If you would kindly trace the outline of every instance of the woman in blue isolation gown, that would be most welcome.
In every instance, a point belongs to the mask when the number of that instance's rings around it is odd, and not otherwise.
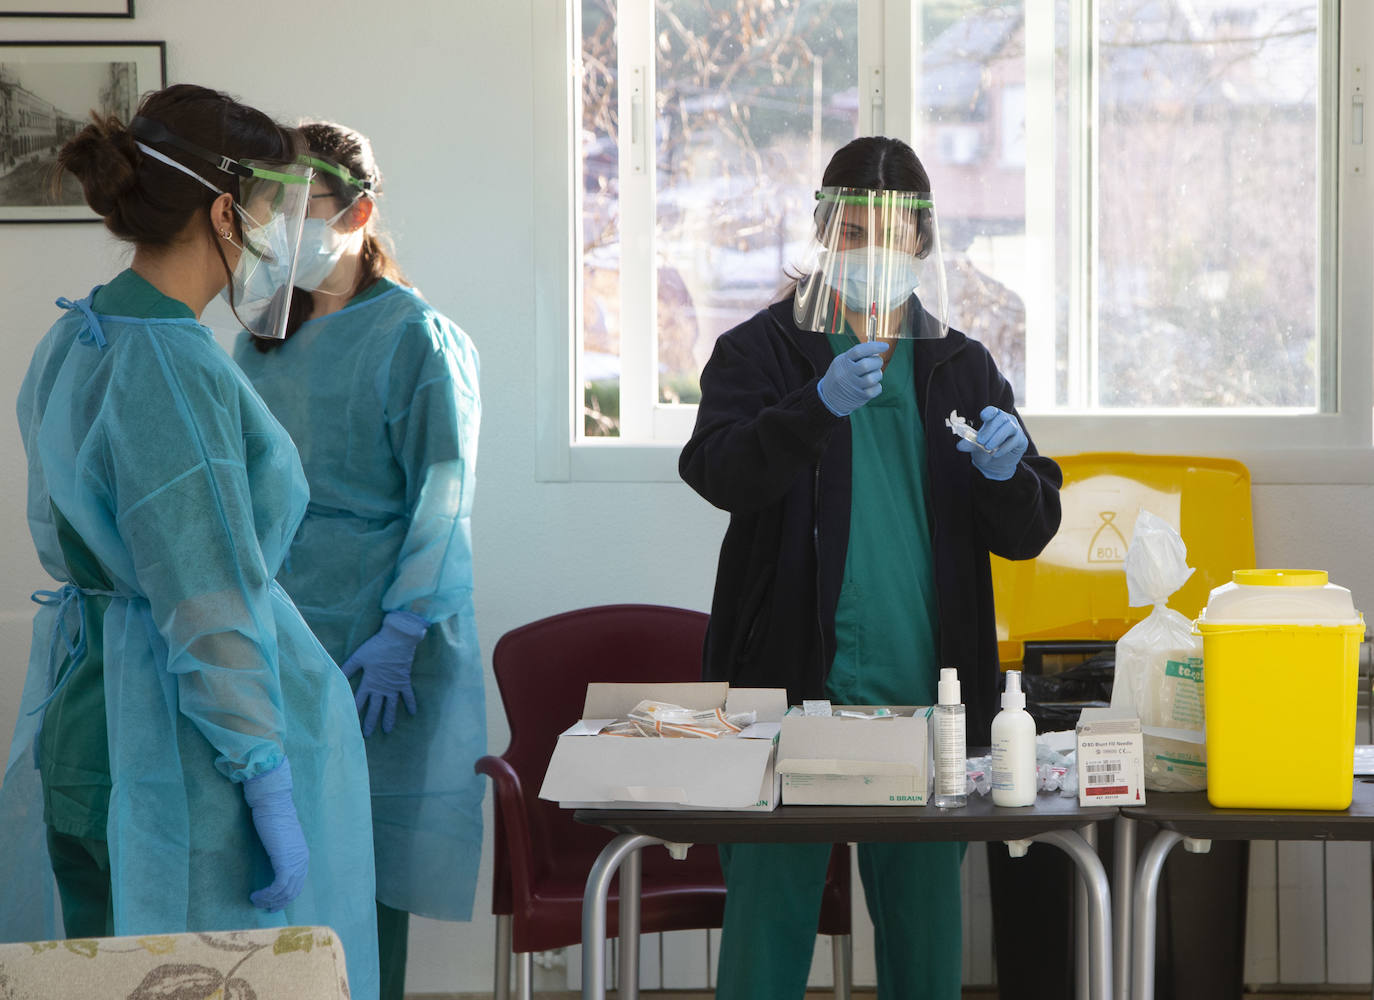
[[[467,335],[406,284],[375,231],[380,178],[367,138],[339,125],[318,123],[301,126],[316,173],[301,248],[287,338],[282,342],[241,333],[233,357],[297,444],[310,488],[310,504],[278,579],[353,684],[371,773],[383,998],[402,997],[410,913],[446,920],[470,919],[482,838],[482,781],[472,763],[487,750],[482,670],[473,617],[470,521],[480,412],[477,353]]]
[[[63,148],[58,163],[81,180],[87,200],[114,235],[134,245],[132,266],[79,301],[58,300],[63,313],[37,347],[20,392],[18,414],[28,461],[28,521],[41,563],[61,589],[40,593],[29,672],[0,800],[1,935],[9,940],[227,930],[302,924],[329,925],[344,943],[352,997],[377,997],[374,867],[366,759],[347,683],[274,577],[306,508],[306,483],[294,445],[197,316],[223,288],[243,321],[270,333],[284,281],[307,200],[310,170],[297,163],[299,137],[253,109],[206,88],[180,85],[147,96],[131,123],[98,117]],[[55,878],[62,921],[52,905]]]

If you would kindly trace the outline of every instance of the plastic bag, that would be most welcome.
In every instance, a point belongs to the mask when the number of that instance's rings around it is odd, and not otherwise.
[[[1046,734],[1039,734],[1036,741],[1037,775],[1037,792],[1057,792],[1066,796],[1076,796],[1076,783],[1069,789],[1068,784],[1076,773],[1076,750],[1053,747]],[[992,787],[990,754],[966,759],[966,791],[968,795],[988,795]],[[1066,734],[1071,741],[1074,736],[1071,732]]]
[[[1201,638],[1193,634],[1192,624],[1184,615],[1167,607],[1167,601],[1194,572],[1186,563],[1186,548],[1180,536],[1167,522],[1146,510],[1140,510],[1125,561],[1130,606],[1153,605],[1151,613],[1118,640],[1111,705],[1137,715],[1141,719],[1146,790],[1162,791],[1200,790],[1207,786],[1200,738],[1194,752],[1181,752],[1180,730],[1201,734],[1204,725],[1202,704],[1203,679]]]
[[[630,711],[628,720],[621,720],[602,731],[612,735],[690,738],[718,738],[737,734],[756,722],[755,712],[727,714],[722,709],[692,710],[674,704],[645,699],[641,701]]]

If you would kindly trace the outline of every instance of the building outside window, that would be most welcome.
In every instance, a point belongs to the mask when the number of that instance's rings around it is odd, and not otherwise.
[[[808,236],[813,194],[831,152],[858,134],[887,133],[910,140],[931,175],[944,243],[952,324],[987,345],[1015,387],[1018,405],[1065,448],[1094,444],[1092,427],[1109,428],[1122,449],[1219,453],[1323,444],[1368,449],[1371,440],[1369,278],[1357,274],[1351,248],[1368,244],[1372,206],[1355,137],[1361,8],[1345,0],[1064,0],[1051,3],[982,0],[572,0],[562,29],[576,72],[566,108],[575,137],[563,172],[575,235],[567,254],[570,356],[560,375],[570,405],[555,446],[680,444],[691,430],[700,371],[717,337],[782,294]],[[561,333],[556,320],[541,327],[541,338]]]

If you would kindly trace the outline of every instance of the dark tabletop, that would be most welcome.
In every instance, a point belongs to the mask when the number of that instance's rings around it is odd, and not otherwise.
[[[1031,808],[1001,808],[993,806],[989,796],[970,795],[966,808],[944,810],[929,806],[782,806],[770,812],[602,809],[576,809],[574,816],[579,822],[607,827],[619,833],[639,833],[678,843],[803,842],[1000,841],[1026,838],[1038,834],[1108,820],[1117,815],[1117,807],[1079,807],[1076,799],[1043,792]]]
[[[1210,805],[1204,792],[1172,793],[1150,792],[1143,807],[1122,808],[1122,815],[1138,820],[1150,822],[1185,835],[1202,839],[1229,840],[1249,839],[1374,841],[1374,783],[1357,777],[1354,784],[1354,798],[1350,809],[1337,812],[1321,811],[1262,809],[1221,809]]]

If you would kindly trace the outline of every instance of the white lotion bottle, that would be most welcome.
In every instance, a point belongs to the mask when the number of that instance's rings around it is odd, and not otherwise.
[[[939,808],[957,808],[965,806],[967,801],[966,730],[965,706],[961,703],[960,684],[956,668],[941,668],[938,686],[938,702],[932,714],[935,784],[932,804]]]
[[[1021,807],[1034,805],[1038,789],[1036,758],[1036,736],[1034,720],[1025,710],[1025,696],[1021,688],[1019,671],[1006,671],[1006,686],[1001,699],[1002,708],[993,721],[991,727],[992,753],[992,798],[995,806]]]

